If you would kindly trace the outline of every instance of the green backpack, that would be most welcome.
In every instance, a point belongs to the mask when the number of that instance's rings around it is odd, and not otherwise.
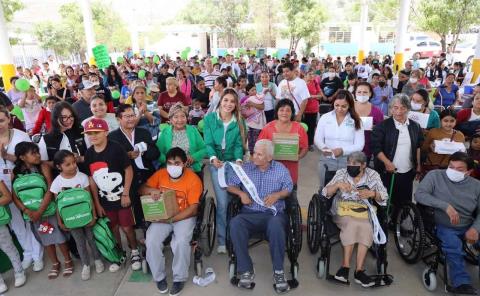
[[[38,210],[42,202],[44,195],[48,188],[45,179],[41,174],[35,173],[30,173],[32,174],[18,175],[18,176],[13,183],[13,188],[16,195],[20,199],[27,209],[34,211]],[[52,201],[48,206],[43,214],[43,218],[44,217],[55,215],[56,209],[55,203]],[[23,216],[25,220],[29,220],[28,215],[24,214]]]
[[[108,223],[110,222],[108,218],[104,217],[105,218],[99,218],[96,223],[93,227],[93,232],[97,248],[104,258],[111,263],[115,263],[120,264],[125,261],[125,257],[123,252],[118,246],[114,236],[109,227]]]
[[[0,226],[6,225],[10,223],[11,219],[11,213],[8,205],[4,205],[6,206],[0,206]]]
[[[92,199],[90,193],[82,188],[70,188],[72,189],[65,190],[59,193],[56,200],[58,212],[65,226],[70,229],[80,228],[85,226],[89,224],[93,219],[92,204]]]

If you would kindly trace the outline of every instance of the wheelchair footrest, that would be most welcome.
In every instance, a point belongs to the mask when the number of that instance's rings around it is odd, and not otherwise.
[[[230,280],[231,284],[238,287],[239,288],[243,289],[250,290],[254,289],[255,285],[255,284],[253,281],[248,287],[241,285],[240,284],[240,280],[235,276]]]
[[[287,280],[287,282],[289,286],[290,289],[294,289],[298,287],[299,285],[299,284],[298,280],[294,279],[290,279],[292,280]]]
[[[370,277],[375,280],[375,286],[374,284],[371,288],[381,287],[384,286],[388,286],[392,284],[393,282],[393,276],[389,274],[383,274],[379,275],[371,275]]]

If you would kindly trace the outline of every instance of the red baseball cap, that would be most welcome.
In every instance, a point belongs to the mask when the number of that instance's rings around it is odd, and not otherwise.
[[[84,128],[84,133],[92,132],[96,132],[103,131],[108,132],[109,130],[107,122],[105,120],[101,119],[92,118],[85,123]]]

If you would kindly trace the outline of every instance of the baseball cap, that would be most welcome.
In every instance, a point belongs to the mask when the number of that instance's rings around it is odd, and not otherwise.
[[[89,81],[89,80],[86,80],[82,81],[82,83],[80,83],[78,88],[81,90],[94,88],[98,86],[98,84],[95,84]]]
[[[97,132],[102,131],[108,132],[109,130],[107,122],[105,120],[101,119],[92,118],[85,123],[84,127],[84,131],[83,133],[93,132]]]

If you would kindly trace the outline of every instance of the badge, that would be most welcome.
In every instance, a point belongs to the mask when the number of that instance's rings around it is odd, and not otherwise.
[[[54,230],[54,227],[47,221],[45,221],[40,224],[38,229],[39,233],[44,234],[52,234]]]

